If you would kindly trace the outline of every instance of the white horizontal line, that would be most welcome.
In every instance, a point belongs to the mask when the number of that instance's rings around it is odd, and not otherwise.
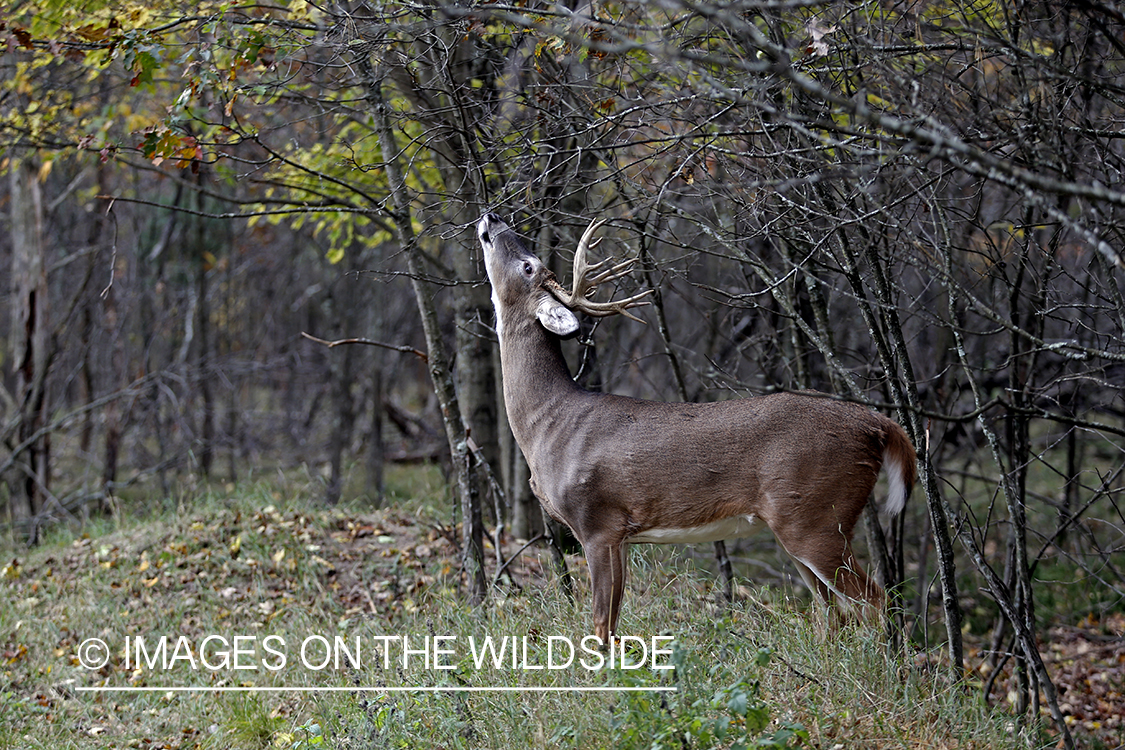
[[[289,686],[274,687],[264,686],[181,686],[163,687],[141,686],[84,686],[73,688],[80,692],[207,692],[211,693],[232,692],[369,692],[402,693],[416,692],[425,693],[456,692],[678,692],[678,687],[618,687],[596,686],[585,687],[549,686],[481,686],[416,687],[322,686],[295,687]]]

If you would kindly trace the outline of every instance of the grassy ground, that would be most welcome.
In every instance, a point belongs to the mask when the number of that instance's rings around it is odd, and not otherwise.
[[[548,555],[536,547],[522,554],[484,608],[472,610],[459,595],[456,549],[437,481],[401,476],[402,497],[383,512],[321,507],[310,487],[250,485],[190,497],[147,519],[107,521],[82,533],[60,529],[37,550],[6,554],[0,588],[0,748],[244,748],[475,747],[682,748],[694,747],[939,748],[1052,747],[1050,737],[983,706],[973,694],[949,687],[935,654],[889,657],[880,633],[856,628],[822,636],[805,609],[782,592],[752,589],[732,608],[716,605],[710,579],[651,550],[636,549],[621,629],[636,636],[624,656],[633,669],[596,664],[605,654],[581,652],[581,640],[590,630],[589,598],[582,558],[569,559],[579,585],[576,604],[569,603],[551,572]],[[497,688],[603,688],[598,692],[422,692],[412,688]],[[373,688],[367,691],[181,692],[186,685],[216,688]],[[506,651],[501,664],[477,660],[485,638],[519,648],[514,662]],[[88,692],[85,687],[155,688],[145,692]]]

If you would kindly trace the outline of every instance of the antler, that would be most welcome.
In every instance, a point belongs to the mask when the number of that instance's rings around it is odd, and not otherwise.
[[[591,244],[590,240],[598,229],[604,224],[606,220],[594,220],[584,232],[575,252],[573,264],[573,289],[568,292],[552,278],[547,281],[548,289],[567,307],[594,317],[604,317],[615,314],[621,314],[633,320],[644,322],[630,313],[628,309],[649,304],[644,298],[654,293],[653,289],[620,300],[597,303],[588,298],[591,292],[600,284],[626,276],[637,259],[626,260],[605,268],[613,260],[608,258],[592,265],[588,264],[586,256],[588,250],[600,243],[600,238]]]

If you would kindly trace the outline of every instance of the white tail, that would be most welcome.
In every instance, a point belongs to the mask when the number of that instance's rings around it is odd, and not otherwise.
[[[881,611],[885,595],[855,561],[849,540],[883,465],[887,467],[890,489],[883,513],[900,513],[915,478],[915,451],[899,424],[864,407],[815,394],[782,394],[713,403],[662,403],[585,391],[572,381],[558,341],[578,331],[574,310],[597,316],[620,313],[644,304],[644,293],[618,302],[594,303],[588,299],[595,286],[626,273],[627,264],[616,265],[592,277],[585,256],[598,221],[585,234],[576,252],[574,290],[567,292],[499,217],[487,213],[477,222],[500,332],[503,385],[509,422],[531,469],[531,487],[551,517],[568,525],[583,546],[589,564],[596,635],[605,642],[614,632],[625,585],[628,543],[705,542],[745,536],[761,526],[768,527],[796,565],[805,583],[827,603],[838,600],[848,612],[863,604]]]

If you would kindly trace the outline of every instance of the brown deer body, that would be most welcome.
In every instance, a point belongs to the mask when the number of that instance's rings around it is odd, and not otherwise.
[[[850,539],[882,466],[887,465],[890,490],[882,511],[890,515],[900,512],[915,477],[915,452],[900,425],[859,405],[837,401],[820,394],[782,394],[710,403],[663,403],[586,391],[573,382],[561,351],[560,339],[578,331],[572,309],[599,316],[623,312],[642,303],[643,294],[619,302],[593,303],[585,296],[598,283],[623,275],[624,263],[590,279],[584,257],[596,223],[590,226],[575,255],[575,290],[568,295],[504,222],[489,213],[477,223],[497,315],[506,408],[514,434],[530,466],[532,490],[552,517],[570,527],[584,548],[591,576],[595,634],[605,642],[613,634],[624,591],[627,544],[705,542],[746,536],[762,526],[768,527],[797,567],[805,583],[828,603],[835,597],[849,611],[857,605],[882,609],[884,591],[867,577],[852,554]]]

